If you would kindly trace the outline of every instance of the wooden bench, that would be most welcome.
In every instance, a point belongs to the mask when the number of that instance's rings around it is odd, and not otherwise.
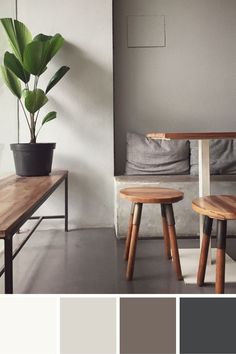
[[[43,219],[64,218],[65,220],[65,231],[68,231],[68,171],[54,171],[50,176],[30,177],[19,177],[14,175],[0,179],[0,239],[4,239],[4,265],[0,272],[1,277],[5,271],[5,293],[13,293],[13,260],[36,229]],[[62,183],[63,181],[65,184],[65,215],[41,216],[32,216],[37,210]],[[24,240],[17,249],[13,251],[12,242],[13,244],[13,237],[24,223],[30,219],[35,219],[36,223],[27,235]]]

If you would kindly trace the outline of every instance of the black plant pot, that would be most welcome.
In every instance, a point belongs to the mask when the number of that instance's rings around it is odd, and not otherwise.
[[[11,144],[10,147],[13,152],[14,160],[15,164],[16,174],[20,176],[42,176],[49,175],[51,171],[53,155],[53,151],[56,145],[55,143],[37,143],[33,144],[27,143],[22,143],[18,144]]]

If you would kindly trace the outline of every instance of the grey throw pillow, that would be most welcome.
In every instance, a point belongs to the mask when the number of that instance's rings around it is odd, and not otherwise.
[[[158,175],[189,174],[189,158],[190,152],[189,141],[171,140],[154,140],[145,136],[134,133],[127,133],[127,148],[126,175]]]
[[[210,140],[210,174],[214,175],[223,174],[236,174],[236,140],[214,139],[216,140]],[[190,175],[198,175],[198,141],[192,140],[190,143]]]

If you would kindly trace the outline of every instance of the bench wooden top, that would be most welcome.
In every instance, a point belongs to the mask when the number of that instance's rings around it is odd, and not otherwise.
[[[139,187],[135,188],[127,188],[120,190],[120,196],[123,198],[128,200],[132,202],[141,203],[174,203],[179,201],[183,199],[184,194],[181,191],[173,189],[166,188],[150,187]]]
[[[0,238],[3,238],[12,233],[15,228],[20,227],[38,208],[52,193],[62,182],[66,177],[68,173],[67,171],[54,171],[51,175],[47,176],[31,177],[21,177],[14,175],[0,179]]]
[[[154,139],[162,139],[171,140],[169,139],[178,140],[198,140],[219,139],[235,139],[236,137],[236,132],[165,132],[152,132],[154,133],[149,133],[145,135],[148,137]]]
[[[199,198],[192,201],[192,206],[193,210],[200,214],[207,216],[211,218],[223,220],[236,220],[236,196],[230,195],[211,195],[213,196],[208,196]]]

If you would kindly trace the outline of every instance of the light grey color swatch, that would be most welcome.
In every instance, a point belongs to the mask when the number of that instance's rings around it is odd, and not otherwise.
[[[165,20],[164,16],[128,16],[128,25],[127,29],[128,33],[127,37],[128,41],[128,47],[161,47],[165,46]]]
[[[65,298],[61,300],[61,354],[115,354],[116,350],[116,299],[104,298],[97,299],[91,298]]]

